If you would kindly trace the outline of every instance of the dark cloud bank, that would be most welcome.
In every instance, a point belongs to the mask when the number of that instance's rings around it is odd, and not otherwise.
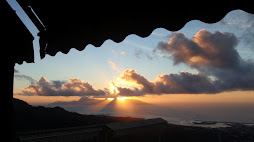
[[[205,30],[200,30],[193,38],[189,39],[182,33],[174,33],[168,43],[161,41],[154,50],[154,52],[159,52],[166,58],[173,60],[174,65],[180,64],[184,64],[198,70],[198,73],[182,72],[178,74],[164,74],[158,75],[154,81],[149,81],[143,76],[139,74],[133,69],[124,70],[120,77],[123,80],[137,84],[140,87],[132,88],[124,88],[120,86],[116,86],[120,96],[141,96],[147,94],[178,94],[182,93],[191,94],[196,94],[205,93],[210,94],[219,93],[224,91],[245,90],[254,90],[254,63],[250,60],[243,60],[239,55],[236,49],[238,42],[238,40],[234,34],[219,32],[211,33]],[[68,81],[48,81],[43,76],[39,81],[32,83],[28,88],[24,88],[18,95],[29,95],[52,96],[89,96],[100,97],[109,96],[110,94],[108,90],[94,89],[90,84],[79,79],[71,79]],[[18,79],[20,76],[15,75]],[[29,79],[28,77],[22,76]]]
[[[132,93],[133,95],[152,94],[176,94],[181,93],[194,94],[205,93],[210,94],[219,93],[224,91],[245,90],[254,90],[254,63],[250,60],[243,60],[239,55],[236,49],[238,42],[238,40],[234,34],[230,33],[219,32],[211,33],[205,30],[200,30],[192,39],[188,39],[183,33],[174,33],[168,43],[163,41],[159,42],[154,52],[158,52],[166,58],[173,60],[174,65],[184,64],[198,70],[198,73],[182,72],[178,74],[166,74],[158,75],[154,82],[150,82],[141,75],[137,74],[135,70],[125,70],[121,77],[124,80],[133,82],[141,86],[141,89],[134,91]],[[129,89],[124,90],[119,86],[120,94],[125,95],[132,91]]]
[[[254,90],[254,67],[253,61],[249,60],[243,60],[239,55],[235,48],[237,45],[238,41],[234,34],[228,33],[219,32],[211,33],[205,30],[200,30],[192,39],[188,39],[184,34],[180,33],[175,33],[168,43],[160,42],[154,52],[160,52],[168,57],[172,58],[175,65],[182,63],[187,65],[198,70],[200,74],[193,75],[195,74],[189,75],[186,79],[186,73],[177,75],[178,81],[184,83],[188,82],[191,83],[183,88],[188,88],[191,84],[194,89],[194,93],[212,93],[225,91],[238,90]],[[202,88],[201,90],[194,84],[202,84]]]

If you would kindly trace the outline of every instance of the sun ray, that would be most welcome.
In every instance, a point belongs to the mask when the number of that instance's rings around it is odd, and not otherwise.
[[[111,94],[116,95],[120,93],[118,89],[112,80],[110,83],[110,90]]]

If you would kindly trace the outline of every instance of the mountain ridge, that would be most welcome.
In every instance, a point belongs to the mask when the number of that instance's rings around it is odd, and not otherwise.
[[[16,130],[21,132],[26,131],[33,131],[51,129],[61,128],[72,127],[80,126],[95,125],[116,122],[124,122],[128,121],[141,120],[142,118],[121,117],[117,117],[101,115],[91,115],[81,114],[74,112],[70,112],[61,107],[57,106],[55,107],[33,106],[24,101],[17,99],[13,98],[13,109],[14,127]]]

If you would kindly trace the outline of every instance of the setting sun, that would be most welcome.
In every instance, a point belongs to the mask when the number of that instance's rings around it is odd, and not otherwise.
[[[117,97],[117,99],[121,101],[124,101],[129,98],[127,97]]]
[[[127,97],[116,97],[117,100],[124,101],[129,98]],[[115,99],[116,98],[106,98],[111,101]]]

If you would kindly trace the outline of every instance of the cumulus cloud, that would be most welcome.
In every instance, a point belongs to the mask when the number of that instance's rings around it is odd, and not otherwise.
[[[136,73],[136,70],[130,69],[126,69],[128,70],[124,70],[120,77],[121,79],[126,81],[128,82],[132,82],[141,86],[142,86],[142,91],[147,92],[151,92],[153,88],[153,84],[149,82],[146,78]]]
[[[23,88],[21,92],[15,92],[15,95],[19,95],[36,96],[93,96],[97,97],[99,96],[103,96],[107,95],[108,92],[107,89],[103,90],[99,89],[94,89],[92,85],[91,85],[87,82],[85,82],[79,79],[69,79],[69,81],[49,81],[44,77],[40,77],[42,78],[35,83],[32,83],[29,87],[25,88]]]
[[[250,60],[243,60],[239,55],[236,49],[235,49],[238,43],[238,41],[235,35],[231,33],[218,32],[212,33],[208,31],[204,30],[200,30],[192,39],[188,39],[183,33],[175,33],[170,39],[168,43],[163,42],[159,42],[157,47],[155,51],[165,55],[164,57],[169,57],[167,58],[173,59],[175,65],[182,63],[187,65],[198,70],[202,74],[207,77],[213,77],[217,80],[215,86],[219,87],[221,91],[232,90],[254,90],[254,67],[254,63]]]
[[[149,81],[143,76],[137,73],[136,70],[130,69],[124,71],[123,72],[120,77],[123,81],[135,83],[139,87],[131,89],[129,88],[124,88],[118,87],[119,93],[120,91],[119,95],[126,96],[139,96],[147,94],[171,94],[186,93],[190,94],[199,93],[217,93],[220,91],[217,82],[212,80],[206,76],[203,75],[199,73],[193,74],[194,73],[185,72],[181,72],[178,74],[164,74],[158,75],[154,81]]]
[[[141,96],[145,95],[145,91],[144,93],[143,91],[138,89],[139,88],[134,87],[136,88],[127,88],[119,86],[118,88],[117,86],[117,88],[119,92],[117,95],[120,96],[126,96],[124,97],[133,96]]]
[[[155,82],[154,81],[155,87],[155,92],[161,94],[170,94],[175,93],[173,94],[180,93],[194,94],[205,93],[218,93],[219,91],[218,85],[217,85],[216,81],[211,80],[210,78],[206,76],[199,73],[181,72],[178,74],[166,74],[158,75]]]
[[[63,87],[61,86],[67,82],[67,81],[56,80],[52,80],[54,81],[51,81],[51,85],[55,88],[57,89]]]
[[[229,68],[239,65],[239,55],[235,48],[237,44],[237,39],[234,34],[228,33],[216,32],[213,34],[205,30],[200,30],[192,39],[188,39],[183,33],[175,33],[170,39],[169,43],[163,42],[159,42],[156,50],[159,51],[166,56],[173,58],[174,64],[184,63],[194,68],[200,69],[203,67]]]

